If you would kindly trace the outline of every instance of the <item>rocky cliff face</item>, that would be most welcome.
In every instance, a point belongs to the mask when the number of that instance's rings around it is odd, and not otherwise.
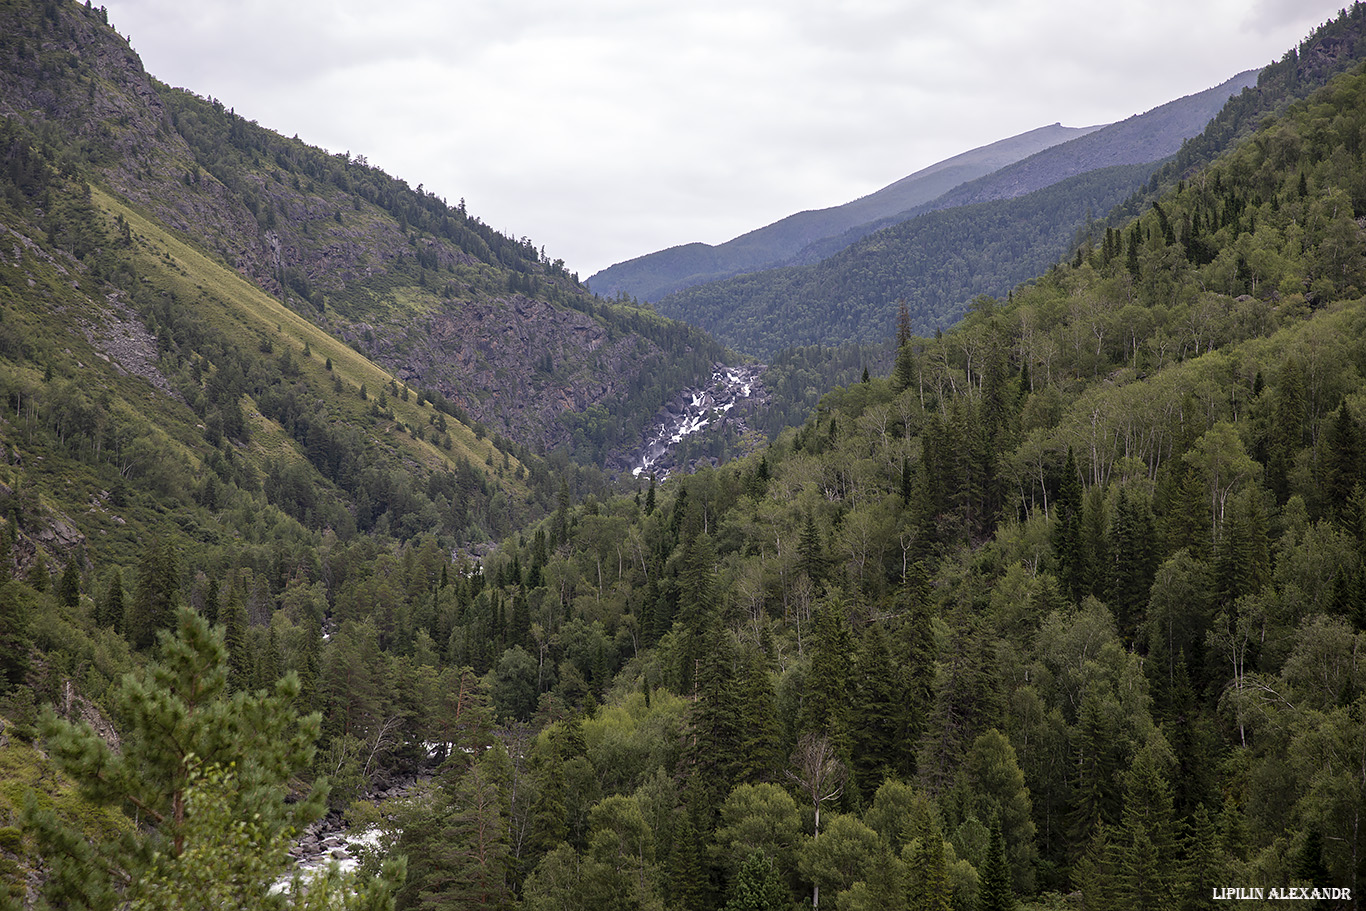
[[[489,427],[537,448],[552,449],[570,439],[562,415],[623,398],[629,385],[636,381],[646,359],[661,354],[657,345],[638,336],[614,334],[587,314],[516,294],[473,300],[449,300],[419,318],[372,327],[369,354],[414,387],[436,390]],[[343,333],[355,337],[354,328]]]

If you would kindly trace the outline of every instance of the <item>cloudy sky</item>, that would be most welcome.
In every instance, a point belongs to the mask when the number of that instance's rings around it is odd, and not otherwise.
[[[848,202],[953,154],[1050,123],[1078,126],[1117,121],[1278,59],[1347,0],[598,0],[104,0],[112,24],[131,41],[149,71],[165,82],[219,99],[245,117],[333,152],[346,151],[467,208],[493,227],[531,240],[585,278],[611,263],[692,240],[717,243],[795,212]]]

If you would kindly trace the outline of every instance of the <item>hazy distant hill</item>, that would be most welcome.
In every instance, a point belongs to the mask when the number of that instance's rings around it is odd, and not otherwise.
[[[698,243],[669,248],[611,266],[588,279],[589,288],[609,298],[623,293],[650,302],[685,288],[766,268],[817,262],[876,230],[931,210],[997,199],[1013,198],[1087,171],[1114,166],[1158,161],[1174,153],[1185,139],[1198,134],[1231,95],[1254,83],[1257,71],[1246,71],[1214,88],[1173,101],[1113,125],[1070,128],[1055,124],[1005,139],[936,163],[871,194],[841,206],[801,212],[717,246]]]
[[[1256,74],[1256,87],[1246,87],[1249,74],[1045,151],[950,192],[922,209],[919,215],[860,238],[855,230],[824,248],[814,245],[794,265],[685,289],[655,302],[659,312],[700,326],[739,350],[762,353],[792,345],[885,339],[893,332],[899,301],[906,300],[917,331],[930,332],[953,325],[979,295],[999,297],[1070,252],[1089,226],[1159,182],[1156,173],[1166,158],[1200,164],[1244,134],[1261,118],[1284,108],[1357,60],[1356,16],[1325,26],[1300,48]],[[1204,132],[1180,136],[1203,118]],[[1141,163],[1088,168],[1109,162],[1136,161]],[[1208,119],[1221,96],[1226,102]],[[1143,163],[1145,153],[1158,156]]]
[[[718,245],[695,243],[678,246],[613,265],[589,278],[588,285],[595,292],[611,298],[623,293],[641,300],[655,300],[664,295],[692,285],[781,264],[812,243],[842,233],[851,228],[902,213],[933,200],[957,185],[993,172],[1047,148],[1094,131],[1100,127],[1069,128],[1055,123],[960,154],[922,169],[882,189],[841,206],[801,212]]]
[[[960,184],[915,209],[855,227],[839,235],[824,238],[807,246],[788,261],[788,265],[814,264],[879,229],[931,211],[984,202],[1016,198],[1084,173],[1110,167],[1157,162],[1177,152],[1186,140],[1199,134],[1230,98],[1256,82],[1257,70],[1248,70],[1204,92],[1192,94],[1048,148],[975,179]]]
[[[1256,84],[1258,70],[1247,70],[1210,89],[1178,99],[1018,161],[978,180],[960,185],[934,201],[931,208],[939,209],[998,199],[1014,198],[1051,185],[1074,175],[1113,166],[1154,162],[1177,152],[1186,140],[1199,134],[1233,96]]]

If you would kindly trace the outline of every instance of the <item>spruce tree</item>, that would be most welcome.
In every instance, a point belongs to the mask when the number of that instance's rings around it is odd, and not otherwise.
[[[1056,503],[1053,533],[1053,547],[1059,566],[1058,576],[1069,596],[1074,600],[1079,600],[1087,590],[1088,565],[1082,527],[1083,492],[1080,476],[1073,451],[1069,447]]]
[[[73,556],[66,564],[57,587],[57,594],[59,602],[67,607],[73,608],[79,606],[80,594],[80,572],[77,558]]]
[[[1012,876],[1000,817],[993,817],[986,858],[982,871],[977,904],[979,911],[1013,911],[1016,906],[1014,892],[1011,885]]]
[[[1344,401],[1337,410],[1324,435],[1325,450],[1322,462],[1322,488],[1327,512],[1335,518],[1347,515],[1355,486],[1363,480],[1362,469],[1362,450],[1358,428]]]
[[[666,866],[667,894],[669,898],[667,906],[671,911],[706,911],[709,890],[708,876],[703,860],[702,844],[690,810],[685,806],[678,812],[673,834],[672,847]]]
[[[685,756],[691,774],[690,787],[700,798],[704,807],[717,808],[740,778],[743,769],[742,746],[745,737],[741,701],[742,690],[737,679],[737,656],[731,634],[723,629],[714,629],[707,639],[697,681],[697,697],[689,712],[687,741]]]
[[[121,570],[116,568],[111,575],[109,583],[102,598],[97,602],[94,617],[97,626],[116,632],[123,632],[126,607]]]
[[[40,593],[46,593],[51,587],[51,578],[45,557],[40,553],[36,553],[34,559],[25,576],[25,580],[32,589]]]
[[[678,691],[685,694],[693,692],[696,684],[695,676],[700,664],[704,659],[706,642],[717,622],[715,590],[715,574],[716,554],[708,534],[698,533],[684,545],[677,617],[680,641],[677,673]]]
[[[721,911],[787,911],[791,906],[791,900],[774,864],[761,852],[755,851],[746,858],[730,885],[728,901]]]
[[[1116,497],[1111,536],[1113,548],[1112,572],[1109,589],[1109,602],[1113,606],[1120,633],[1128,641],[1132,641],[1143,624],[1143,617],[1157,568],[1154,540],[1155,530],[1153,512],[1145,496],[1130,493],[1126,487],[1121,486]]]
[[[1072,801],[1068,816],[1069,838],[1074,845],[1088,845],[1101,827],[1118,821],[1122,807],[1122,795],[1117,784],[1123,758],[1120,752],[1121,740],[1117,715],[1118,706],[1111,700],[1107,700],[1092,688],[1083,696],[1075,736],[1077,762]]]
[[[1148,745],[1138,751],[1124,776],[1125,790],[1122,820],[1112,843],[1116,859],[1114,865],[1118,895],[1125,906],[1137,909],[1163,909],[1176,906],[1183,888],[1180,873],[1179,837],[1169,786],[1158,768],[1153,746]]]
[[[126,604],[125,629],[133,647],[140,650],[150,649],[155,642],[158,632],[171,628],[180,601],[179,558],[173,545],[169,541],[159,543],[153,542],[148,546],[138,567],[134,598]]]
[[[1272,564],[1266,516],[1262,507],[1260,490],[1254,487],[1240,492],[1231,500],[1216,548],[1214,564],[1216,597],[1224,607],[1230,608],[1241,596],[1258,593],[1270,581]]]
[[[895,637],[898,663],[896,675],[900,696],[898,703],[898,724],[895,750],[897,774],[909,778],[915,771],[915,752],[933,705],[935,668],[938,652],[933,626],[933,605],[930,600],[929,578],[923,562],[917,561],[911,565],[905,582],[898,593],[896,604],[903,617],[902,624]]]
[[[21,687],[29,671],[32,646],[30,627],[37,602],[41,603],[31,590],[20,583],[8,580],[0,581],[0,694],[11,688]]]
[[[874,623],[864,633],[855,658],[853,670],[853,762],[856,778],[866,797],[871,797],[881,781],[896,771],[898,766],[900,716],[905,695],[898,687],[898,676],[893,666],[881,624]]]
[[[780,749],[782,730],[778,717],[775,696],[764,654],[758,648],[746,648],[741,659],[742,670],[739,685],[741,696],[741,741],[739,779],[743,783],[756,783],[775,780],[779,777],[782,757]]]
[[[1201,804],[1191,816],[1184,842],[1183,882],[1181,908],[1196,911],[1213,907],[1210,884],[1225,881],[1222,871],[1224,860],[1220,850],[1217,828],[1205,805]]]
[[[798,726],[798,734],[814,733],[826,735],[840,757],[846,761],[852,754],[853,709],[850,697],[853,644],[842,601],[836,597],[817,609],[811,647],[811,665],[808,673]]]
[[[1282,365],[1275,394],[1274,418],[1271,423],[1267,462],[1267,482],[1279,505],[1285,503],[1290,494],[1289,475],[1305,436],[1304,429],[1308,412],[1306,386],[1303,370],[1297,357],[1291,354]]]
[[[915,839],[902,850],[908,871],[907,884],[909,892],[907,906],[909,911],[949,911],[953,904],[953,887],[946,854],[943,834],[936,814],[926,814],[916,827]]]
[[[821,536],[813,515],[807,513],[798,546],[798,570],[806,575],[819,592],[823,584],[826,571],[826,561]]]
[[[235,587],[222,611],[225,647],[227,651],[229,668],[228,683],[232,690],[241,690],[247,688],[252,680],[253,664],[247,641],[248,623],[247,613],[240,593]]]

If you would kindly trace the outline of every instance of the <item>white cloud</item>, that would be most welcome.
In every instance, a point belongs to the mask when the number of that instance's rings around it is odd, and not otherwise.
[[[1106,4],[1074,0],[851,0],[833,5],[826,0],[529,0],[515,5],[489,0],[290,1],[106,0],[111,22],[131,38],[150,72],[163,80],[218,99],[264,125],[336,151],[359,153],[397,176],[454,200],[464,196],[472,212],[496,227],[531,238],[584,275],[622,259],[688,241],[719,242],[799,210],[846,202],[950,155],[1049,123],[1084,125],[1118,120],[1277,59],[1337,9],[1339,0],[1179,0]]]

